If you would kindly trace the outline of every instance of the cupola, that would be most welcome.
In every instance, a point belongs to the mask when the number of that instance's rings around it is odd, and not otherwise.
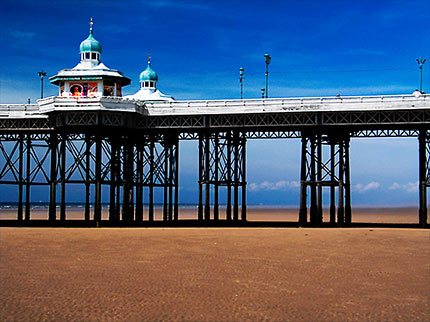
[[[156,73],[151,67],[150,56],[148,56],[148,65],[146,69],[141,73],[139,79],[141,84],[141,88],[151,88],[155,89],[158,81],[158,77]]]
[[[100,55],[102,52],[102,47],[99,41],[96,40],[93,36],[93,22],[91,17],[90,24],[90,29],[89,36],[85,40],[81,42],[80,47],[80,48],[81,61],[94,61],[99,62],[100,60]]]

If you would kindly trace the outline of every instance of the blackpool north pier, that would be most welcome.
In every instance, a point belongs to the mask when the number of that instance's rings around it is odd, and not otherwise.
[[[179,141],[198,140],[198,176],[199,198],[195,225],[226,224],[243,225],[247,223],[246,193],[247,179],[246,144],[248,140],[284,138],[300,139],[302,143],[301,156],[299,212],[297,226],[323,226],[323,187],[329,188],[329,223],[334,226],[351,226],[350,138],[416,137],[418,141],[419,205],[419,226],[428,228],[427,190],[430,184],[430,95],[362,96],[224,100],[177,101],[157,90],[158,77],[149,64],[140,76],[141,89],[136,94],[122,97],[122,88],[131,82],[118,71],[107,68],[100,60],[101,46],[94,38],[91,26],[90,35],[80,45],[80,62],[75,68],[63,70],[49,80],[60,88],[58,96],[41,99],[35,104],[0,104],[0,185],[10,185],[17,193],[17,212],[15,220],[2,220],[0,225],[40,225],[41,221],[31,219],[31,195],[36,186],[47,186],[48,214],[42,225],[68,225],[66,201],[66,191],[70,185],[83,185],[85,192],[85,205],[81,222],[85,225],[142,226],[154,224],[154,194],[156,189],[161,189],[163,198],[163,221],[156,221],[167,226],[180,223],[179,212]],[[109,218],[102,221],[102,204],[109,204]],[[220,207],[220,193],[225,193],[226,206]],[[109,200],[102,200],[102,189],[109,190]],[[90,191],[94,191],[94,198],[90,198]]]

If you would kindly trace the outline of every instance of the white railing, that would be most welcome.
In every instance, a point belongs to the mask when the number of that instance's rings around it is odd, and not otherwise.
[[[14,112],[31,111],[37,111],[39,108],[37,104],[0,104],[0,111]]]
[[[214,108],[218,107],[223,108],[228,108],[271,107],[294,106],[298,107],[313,106],[325,106],[343,104],[366,104],[395,103],[425,101],[430,102],[430,95],[427,94],[417,97],[410,95],[359,96],[313,97],[282,98],[264,99],[224,100],[196,100],[184,101],[162,102],[145,102],[146,107],[161,108]]]
[[[412,95],[357,96],[317,97],[296,97],[288,98],[229,100],[202,100],[159,102],[142,101],[118,97],[83,97],[76,99],[68,97],[50,97],[38,100],[37,104],[0,104],[0,115],[4,116],[22,114],[22,116],[30,114],[44,114],[56,110],[111,110],[129,112],[135,112],[152,115],[180,114],[219,113],[254,113],[270,111],[287,111],[292,110],[296,111],[319,110],[368,109],[401,108],[410,107],[426,108],[430,107],[430,95],[426,94],[417,97]]]

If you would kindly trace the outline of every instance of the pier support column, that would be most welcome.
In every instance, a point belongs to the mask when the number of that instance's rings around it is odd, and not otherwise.
[[[174,187],[174,219],[176,222],[179,218],[179,140],[177,135],[176,134],[175,141],[175,147],[173,155],[174,155],[173,162],[174,160],[174,165],[173,169],[174,177],[173,183]]]
[[[317,225],[317,198],[316,175],[317,158],[316,153],[316,140],[315,136],[311,136],[309,141],[310,141],[310,177],[310,191],[311,189],[310,196],[310,223],[313,225]]]
[[[199,154],[199,162],[198,166],[199,178],[198,184],[199,188],[198,203],[198,219],[199,221],[203,221],[203,177],[204,171],[203,167],[205,166],[204,157],[204,138],[202,133],[200,133],[199,136],[199,142],[198,146]]]
[[[18,204],[17,219],[18,221],[22,221],[23,217],[23,175],[24,153],[24,135],[20,134],[19,137],[19,151],[18,172]]]
[[[133,178],[134,150],[133,143],[129,142],[130,138],[127,138],[124,143],[123,160],[123,205],[122,218],[124,222],[129,223],[133,221],[134,214],[133,195]]]
[[[344,178],[345,184],[344,188],[345,196],[345,223],[346,225],[350,225],[352,220],[351,197],[350,176],[350,160],[349,156],[350,154],[349,152],[350,140],[348,136],[344,141],[344,160],[345,158],[344,165],[345,170],[344,173]]]
[[[91,138],[89,134],[85,134],[85,204],[84,217],[86,222],[90,222],[90,198],[91,170]]]
[[[57,172],[57,146],[58,144],[57,133],[51,134],[49,145],[51,158],[50,171],[50,191],[49,210],[49,214],[48,216],[50,221],[56,221],[56,194]]]
[[[301,164],[300,185],[300,200],[299,221],[299,226],[303,226],[307,224],[307,137],[302,134]]]
[[[95,190],[94,213],[94,221],[98,224],[101,220],[102,209],[101,206],[101,178],[102,156],[102,146],[101,137],[97,135],[95,138]]]
[[[233,171],[234,184],[233,195],[233,218],[234,222],[239,220],[238,202],[239,196],[238,198],[239,192],[238,193],[239,185],[239,134],[236,130],[233,133],[233,152],[234,156]]]
[[[425,227],[428,225],[427,220],[428,220],[427,197],[427,187],[430,186],[430,136],[428,130],[421,130],[419,134],[419,223],[421,227]]]
[[[119,176],[118,149],[118,145],[115,140],[111,140],[110,144],[111,144],[110,166],[111,166],[110,180],[109,207],[109,221],[115,222],[119,219],[119,215],[116,210],[117,210],[116,203],[116,197],[117,187],[119,183]]]
[[[31,138],[31,134],[27,134],[26,143],[26,175],[25,186],[26,190],[25,197],[25,219],[26,221],[30,220],[30,207],[31,207],[30,203],[30,199],[31,177],[31,151],[32,147]]]
[[[335,142],[331,139],[329,140],[330,148],[330,160],[331,158],[330,167],[330,224],[335,226],[336,222],[336,209],[335,190],[336,186],[335,165],[335,158],[336,154],[335,149]]]
[[[219,133],[215,133],[214,142],[214,148],[213,146],[214,152],[214,220],[217,221],[219,220],[219,168],[220,158],[219,137]]]
[[[247,219],[247,215],[246,194],[247,183],[246,179],[246,131],[242,132],[241,149],[241,165],[242,171],[241,176],[242,188],[241,193],[242,191],[242,203],[241,201],[242,206],[241,211],[242,209],[242,221],[246,221]]]
[[[226,155],[227,159],[226,166],[227,179],[226,177],[227,193],[226,218],[228,222],[232,220],[232,199],[231,197],[233,180],[232,171],[232,140],[231,131],[226,132],[226,148],[227,150]]]
[[[60,183],[61,187],[60,196],[60,221],[65,221],[66,217],[66,150],[67,138],[67,134],[62,134],[61,136],[60,157]]]
[[[317,201],[317,208],[315,222],[317,225],[321,225],[323,221],[323,203],[322,192],[323,194],[322,187],[322,175],[324,164],[322,157],[322,139],[320,134],[316,138],[317,160],[317,172],[316,179]]]
[[[136,210],[135,219],[138,223],[143,221],[143,147],[141,143],[136,144],[136,202]]]

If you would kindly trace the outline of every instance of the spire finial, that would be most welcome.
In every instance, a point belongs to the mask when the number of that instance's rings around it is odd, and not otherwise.
[[[148,52],[148,65],[150,65],[151,64],[150,59],[151,61],[151,56]]]
[[[90,20],[90,24],[89,22],[90,28],[90,33],[92,33],[93,29],[93,19],[91,16]]]

